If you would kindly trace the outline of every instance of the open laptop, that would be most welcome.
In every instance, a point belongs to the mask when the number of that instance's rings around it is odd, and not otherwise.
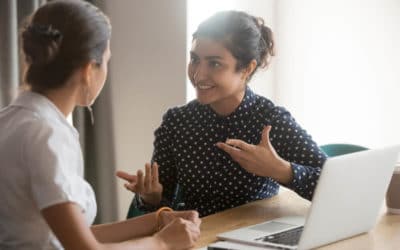
[[[379,149],[368,150],[326,159],[313,198],[307,218],[301,217],[283,217],[252,226],[242,228],[217,235],[219,239],[258,245],[269,246],[286,249],[310,249],[369,231],[375,225],[391,177],[393,173],[400,149],[400,145]]]

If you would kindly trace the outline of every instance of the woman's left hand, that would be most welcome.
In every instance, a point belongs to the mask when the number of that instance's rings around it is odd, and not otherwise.
[[[289,162],[281,158],[276,152],[270,141],[269,134],[272,126],[267,126],[263,128],[261,140],[258,145],[249,144],[239,139],[228,139],[225,143],[219,142],[215,145],[230,155],[234,161],[238,162],[240,166],[244,168],[247,172],[253,173],[259,176],[270,177],[281,183],[287,184],[291,182],[293,176],[290,164]]]

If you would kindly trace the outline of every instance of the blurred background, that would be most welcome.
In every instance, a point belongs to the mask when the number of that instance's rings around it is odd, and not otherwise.
[[[319,144],[336,143],[349,143],[362,145],[371,148],[400,143],[400,1],[396,0],[203,0],[172,0],[168,1],[150,0],[91,0],[111,18],[113,29],[111,44],[112,56],[107,84],[94,106],[95,122],[93,127],[88,120],[88,113],[83,109],[78,109],[70,119],[80,131],[86,166],[86,177],[94,187],[98,199],[99,213],[96,222],[106,222],[125,217],[133,194],[124,189],[122,181],[116,180],[114,173],[116,169],[135,172],[150,160],[152,154],[153,132],[159,125],[163,114],[170,107],[184,104],[196,97],[185,73],[191,42],[191,36],[199,23],[217,11],[234,9],[246,11],[253,15],[262,17],[275,34],[276,54],[269,69],[258,71],[249,85],[256,93],[268,97],[278,105],[285,106]],[[24,17],[45,1],[35,0],[0,0],[0,107],[7,105],[17,94],[23,70],[18,53],[18,30]]]

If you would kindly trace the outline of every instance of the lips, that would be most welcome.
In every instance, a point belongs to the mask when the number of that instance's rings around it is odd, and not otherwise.
[[[206,85],[200,84],[195,86],[197,87],[195,88],[202,90],[207,90],[212,88],[215,86],[210,85]]]

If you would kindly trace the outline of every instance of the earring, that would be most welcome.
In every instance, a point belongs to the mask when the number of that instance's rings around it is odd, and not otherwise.
[[[94,118],[93,111],[91,107],[92,106],[87,106],[87,107],[89,111],[91,120],[91,124],[94,125]]]
[[[85,87],[86,97],[86,102],[88,103],[87,107],[90,114],[91,122],[92,125],[94,125],[94,116],[92,108],[90,102],[90,95],[89,88],[87,87]]]

